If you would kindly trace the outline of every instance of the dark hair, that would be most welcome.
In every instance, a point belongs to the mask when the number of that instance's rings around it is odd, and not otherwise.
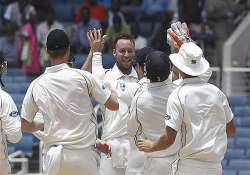
[[[113,48],[115,48],[117,43],[120,39],[130,40],[133,44],[134,46],[135,44],[135,42],[133,36],[129,34],[125,33],[122,33],[118,34],[115,38],[113,45]]]
[[[169,54],[165,53],[161,51],[153,51],[147,55],[145,63],[146,71],[146,77],[152,82],[160,82],[165,81],[168,77],[170,73],[170,65]]]
[[[52,58],[59,58],[65,56],[65,55],[67,52],[69,47],[67,48],[66,48],[58,50],[47,50],[47,51]]]
[[[135,64],[139,64],[142,68],[143,66],[144,68],[146,57],[149,53],[153,52],[155,50],[151,47],[144,47],[135,51]]]

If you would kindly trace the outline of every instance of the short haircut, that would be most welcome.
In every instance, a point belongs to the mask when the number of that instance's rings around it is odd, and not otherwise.
[[[115,48],[117,43],[120,39],[130,40],[133,44],[134,46],[135,44],[135,42],[133,36],[129,34],[125,33],[122,33],[118,34],[115,38],[113,45],[113,48]]]
[[[53,58],[60,58],[64,57],[67,52],[69,47],[67,48],[66,48],[58,50],[50,50],[48,49],[47,51],[49,55]]]

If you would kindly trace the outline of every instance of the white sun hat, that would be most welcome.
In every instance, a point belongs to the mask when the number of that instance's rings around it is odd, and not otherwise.
[[[198,76],[204,73],[209,69],[209,65],[208,61],[204,58],[201,48],[192,42],[188,42],[181,45],[181,46],[178,53],[171,54],[169,57],[171,61],[177,68],[183,72],[188,75],[194,76]]]

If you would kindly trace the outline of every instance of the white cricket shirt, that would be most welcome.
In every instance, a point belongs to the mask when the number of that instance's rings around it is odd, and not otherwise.
[[[6,159],[8,156],[7,144],[7,140],[12,143],[14,143],[18,142],[21,138],[22,137],[21,126],[20,116],[16,106],[13,100],[9,94],[8,94],[0,88],[0,105],[1,103],[0,112],[0,160]]]
[[[104,115],[104,119],[103,132],[102,139],[107,140],[107,139],[118,138],[122,137],[127,136],[127,128],[126,124],[129,116],[129,108],[133,97],[136,90],[139,86],[136,72],[134,68],[132,68],[131,73],[128,75],[122,73],[118,68],[116,64],[114,65],[112,69],[104,69],[102,65],[102,57],[100,52],[94,52],[92,60],[92,74],[99,79],[108,87],[112,89],[116,93],[119,104],[119,111],[111,111],[106,108]]]
[[[158,140],[160,136],[164,133],[166,128],[164,120],[166,109],[167,102],[168,98],[171,92],[177,87],[168,79],[162,82],[159,82],[144,84],[140,88],[133,99],[130,110],[130,116],[128,122],[128,129],[129,135],[133,137],[137,135],[138,138],[143,137],[141,138],[146,138],[152,140]],[[149,156],[158,157],[166,156],[175,155],[180,147],[180,140],[176,139],[175,143],[167,149],[160,151],[148,153]]]
[[[206,162],[216,163],[220,163],[223,158],[226,151],[227,143],[226,124],[233,119],[233,114],[229,106],[226,96],[218,88],[211,84],[206,83],[199,78],[189,78],[183,80],[179,87],[173,91],[169,98],[167,105],[167,111],[165,117],[165,121],[166,125],[178,131],[181,131],[182,148],[180,149],[179,154],[181,159],[193,159]]]
[[[43,142],[48,145],[61,144],[68,148],[76,149],[88,147],[95,144],[96,138],[96,130],[97,126],[90,97],[92,97],[101,104],[104,104],[110,96],[111,92],[99,84],[97,80],[95,80],[91,74],[85,71],[71,68],[66,64],[61,64],[46,68],[45,73],[33,81],[28,89],[23,102],[21,116],[28,121],[32,122],[38,110],[42,115],[44,120],[44,133]]]

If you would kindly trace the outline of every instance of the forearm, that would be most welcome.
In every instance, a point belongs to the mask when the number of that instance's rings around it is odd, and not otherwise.
[[[102,60],[102,53],[100,52],[95,52],[93,53],[92,62],[92,74],[99,79],[101,79],[102,80],[105,74],[105,70],[106,71],[103,67]]]
[[[153,151],[158,151],[163,150],[167,148],[173,144],[173,142],[171,141],[166,133],[164,133],[157,141],[153,143],[152,150]]]
[[[82,67],[81,68],[81,69],[89,72],[92,73],[92,59],[93,55],[92,51],[90,51]]]

